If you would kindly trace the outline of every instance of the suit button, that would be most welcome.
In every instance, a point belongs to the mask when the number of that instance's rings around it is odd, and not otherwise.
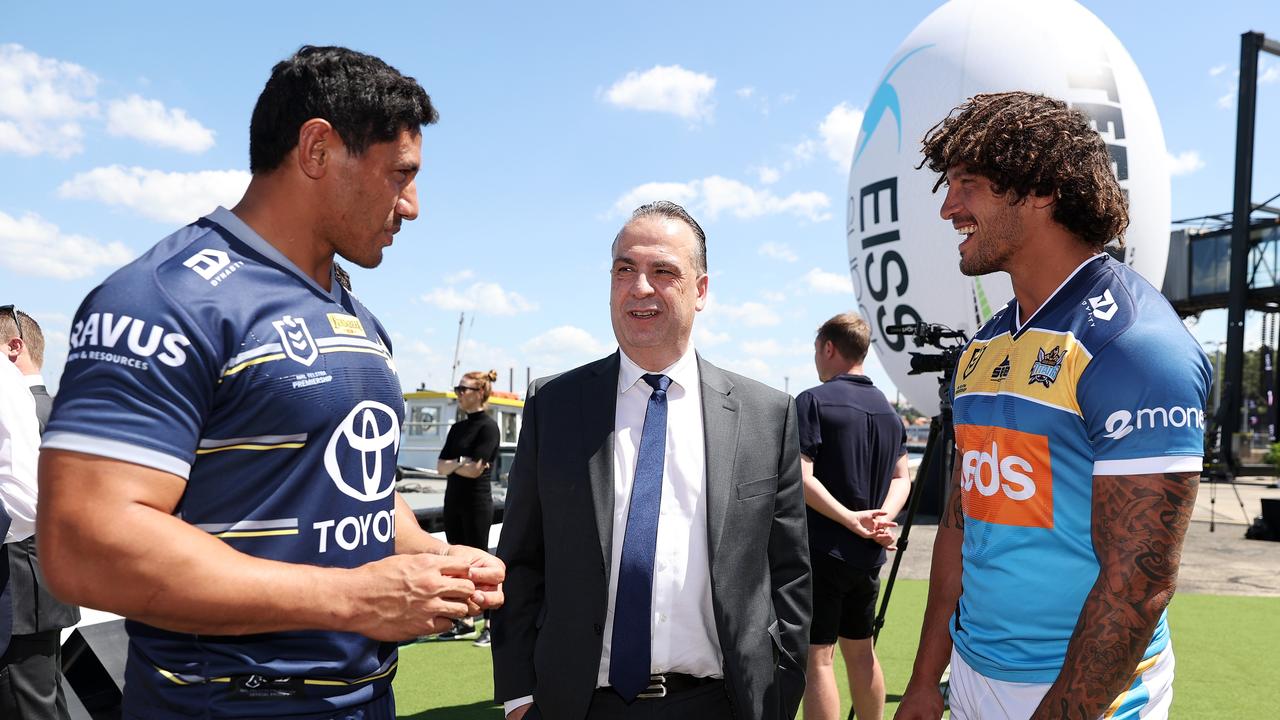
[[[597,623],[593,625],[594,632],[599,636],[601,636],[603,632],[603,628],[601,624]]]

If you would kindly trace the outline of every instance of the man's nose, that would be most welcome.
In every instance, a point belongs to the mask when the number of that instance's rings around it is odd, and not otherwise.
[[[415,180],[408,184],[398,197],[395,210],[397,215],[403,219],[412,221],[418,217],[419,213],[419,207]]]
[[[943,220],[950,220],[959,214],[961,208],[960,204],[953,194],[952,189],[948,187],[944,200],[940,210],[940,215]]]
[[[638,297],[645,297],[654,293],[653,287],[645,273],[637,273],[635,281],[632,287],[632,295]]]

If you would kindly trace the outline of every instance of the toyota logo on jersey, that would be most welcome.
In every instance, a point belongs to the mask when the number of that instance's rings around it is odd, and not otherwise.
[[[394,489],[394,473],[383,474],[384,462],[391,463],[394,468],[400,435],[399,420],[391,408],[379,402],[367,400],[357,404],[337,426],[326,448],[324,462],[326,470],[339,489],[348,496],[366,502],[373,502],[387,497]],[[354,466],[359,468],[358,475],[349,473]]]

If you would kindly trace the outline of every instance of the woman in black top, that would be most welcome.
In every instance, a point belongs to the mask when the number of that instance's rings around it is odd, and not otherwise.
[[[493,518],[493,503],[490,485],[491,468],[497,456],[500,437],[497,422],[484,411],[492,390],[492,382],[498,378],[495,370],[466,373],[455,388],[459,407],[465,414],[465,418],[452,424],[438,460],[437,471],[447,477],[443,514],[447,541],[451,544],[460,544],[489,551],[489,533]],[[445,633],[440,637],[450,639],[471,635],[475,630],[471,622],[457,622],[453,631]],[[487,627],[475,644],[486,646],[489,633]]]

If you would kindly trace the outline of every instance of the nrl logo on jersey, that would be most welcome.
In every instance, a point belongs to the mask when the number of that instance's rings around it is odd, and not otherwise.
[[[967,379],[976,368],[986,348],[983,346],[975,349],[963,373],[962,379]]]
[[[1041,383],[1046,389],[1055,382],[1067,353],[1056,345],[1052,350],[1046,353],[1042,347],[1037,350],[1037,359],[1031,370],[1028,384]]]
[[[273,326],[281,338],[283,350],[286,356],[305,366],[311,366],[318,357],[319,351],[315,341],[304,319],[286,315],[280,320],[273,322]]]

